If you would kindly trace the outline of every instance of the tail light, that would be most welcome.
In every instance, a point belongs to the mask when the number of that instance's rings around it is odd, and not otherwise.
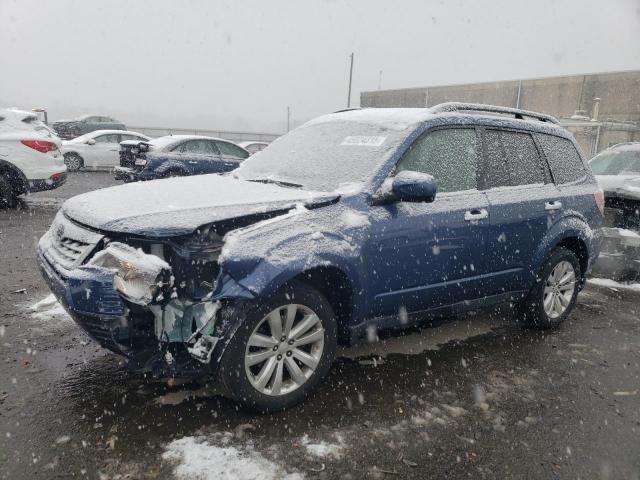
[[[22,140],[21,143],[26,146],[42,153],[48,153],[46,152],[57,150],[57,145],[53,142],[34,140]]]
[[[602,189],[598,189],[595,193],[594,195],[595,197],[595,201],[598,208],[602,215],[604,215],[604,211],[605,201],[604,193]]]

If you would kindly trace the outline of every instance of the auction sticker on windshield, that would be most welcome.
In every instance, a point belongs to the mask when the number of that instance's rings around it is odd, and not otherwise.
[[[340,145],[359,146],[367,146],[378,147],[382,145],[386,139],[386,137],[380,136],[347,136]]]

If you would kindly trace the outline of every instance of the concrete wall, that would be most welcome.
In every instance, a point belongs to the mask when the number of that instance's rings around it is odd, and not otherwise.
[[[361,92],[361,107],[424,107],[450,101],[472,102],[524,108],[551,114],[558,117],[570,117],[577,110],[584,110],[590,113],[593,107],[593,99],[597,97],[601,98],[599,119],[604,120],[623,120],[640,121],[640,71],[622,72],[543,78],[456,85],[365,92]],[[518,103],[518,92],[520,86],[520,98]]]
[[[588,157],[613,144],[625,141],[640,141],[640,71],[621,72],[480,83],[365,92],[361,92],[361,107],[424,107],[452,101],[479,103],[515,107],[552,114],[565,123],[572,122],[568,119],[578,111],[584,111],[588,116],[592,116],[595,98],[600,98],[598,121],[632,122],[622,127],[613,123],[587,123],[570,127]]]

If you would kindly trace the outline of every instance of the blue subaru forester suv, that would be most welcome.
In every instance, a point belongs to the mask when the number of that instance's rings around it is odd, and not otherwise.
[[[521,322],[542,328],[556,327],[569,315],[599,249],[603,196],[573,137],[552,117],[528,111],[482,105],[450,103],[427,109],[358,109],[322,116],[281,137],[230,174],[180,178],[124,185],[92,192],[67,200],[38,246],[40,267],[53,292],[78,324],[103,346],[126,357],[131,368],[161,377],[216,376],[227,395],[253,410],[272,411],[296,404],[324,379],[333,361],[337,345],[375,339],[377,329],[404,327],[430,318],[508,302]]]

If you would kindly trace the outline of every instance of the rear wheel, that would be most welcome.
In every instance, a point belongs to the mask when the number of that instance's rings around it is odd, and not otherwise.
[[[575,253],[562,247],[553,251],[537,278],[536,284],[519,306],[519,316],[525,325],[543,329],[554,328],[560,325],[570,313],[576,301],[581,278],[581,269],[579,260]]]
[[[0,208],[12,208],[16,206],[17,200],[15,193],[11,184],[7,178],[0,173]]]
[[[317,290],[305,284],[295,283],[284,288],[252,312],[240,327],[229,344],[220,364],[220,376],[228,395],[246,407],[262,412],[271,412],[290,407],[302,401],[326,376],[334,358],[337,340],[337,332],[334,313],[326,298]]]
[[[83,160],[78,154],[74,153],[68,153],[64,155],[64,162],[69,172],[74,172],[79,170],[84,166]]]

